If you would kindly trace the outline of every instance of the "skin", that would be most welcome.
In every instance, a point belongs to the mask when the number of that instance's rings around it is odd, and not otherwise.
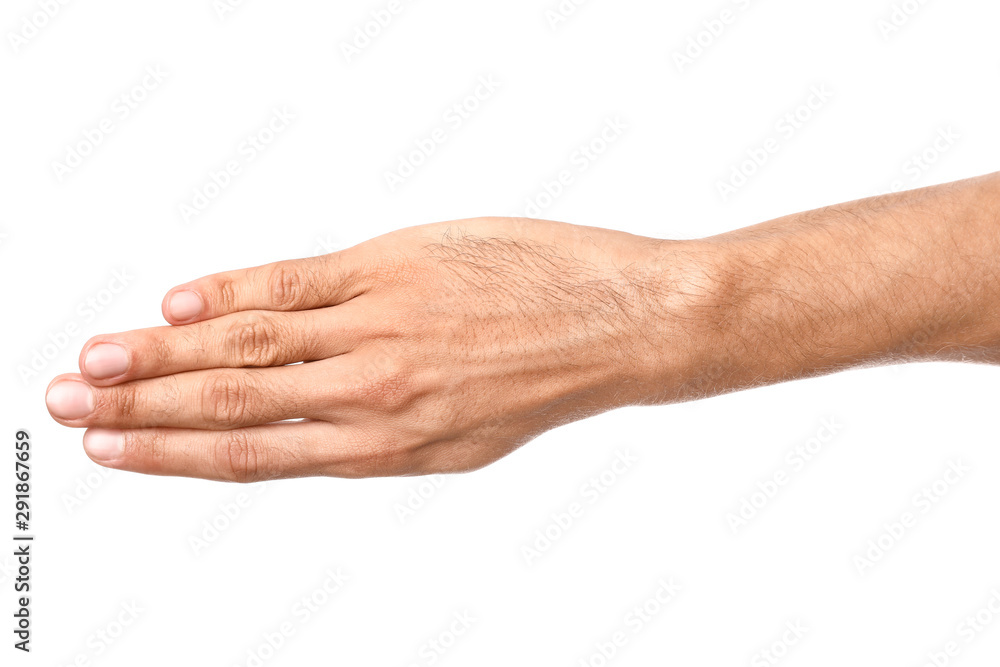
[[[975,179],[833,206],[696,241],[667,241],[543,220],[480,218],[403,229],[337,253],[208,276],[175,288],[163,300],[168,326],[97,336],[81,350],[80,374],[58,376],[49,386],[47,401],[52,417],[66,426],[89,429],[83,443],[93,461],[115,469],[243,482],[312,475],[358,477],[470,471],[491,463],[553,427],[621,406],[676,402],[859,366],[912,361],[1000,362],[1000,173]],[[110,343],[122,347],[127,369],[109,378],[95,375]],[[178,320],[170,308],[189,299],[201,312]]]

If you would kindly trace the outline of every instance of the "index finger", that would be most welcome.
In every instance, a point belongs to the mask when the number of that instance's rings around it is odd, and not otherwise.
[[[282,261],[251,268],[213,274],[176,287],[168,292],[162,303],[162,314],[171,325],[187,324],[247,310],[291,311],[312,309],[335,305],[347,301],[364,292],[360,279],[361,271],[348,255],[349,249],[316,257]]]

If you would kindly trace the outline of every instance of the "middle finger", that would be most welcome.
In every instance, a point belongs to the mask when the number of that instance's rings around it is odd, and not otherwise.
[[[256,369],[219,369],[195,371],[158,378],[143,379],[107,387],[94,387],[77,374],[58,376],[47,389],[46,402],[51,415],[62,424],[72,427],[136,428],[167,427],[224,430],[298,418],[319,419],[323,417],[325,403],[317,375],[318,363]]]

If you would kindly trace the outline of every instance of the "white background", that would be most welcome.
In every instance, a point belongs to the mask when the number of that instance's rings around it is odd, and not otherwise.
[[[519,214],[610,118],[627,124],[625,132],[539,215],[674,239],[710,235],[788,213],[904,187],[929,185],[996,170],[1000,134],[995,1],[908,2],[912,15],[887,35],[892,2],[672,2],[591,0],[553,28],[545,15],[557,2],[410,1],[351,63],[341,48],[384,2],[249,1],[221,17],[210,0],[146,3],[105,0],[67,3],[24,43],[13,44],[41,9],[32,0],[6,0],[0,19],[0,263],[3,273],[3,541],[13,524],[13,433],[27,427],[34,443],[34,650],[29,657],[12,650],[12,547],[1,550],[3,665],[251,665],[266,636],[289,620],[295,631],[262,665],[430,665],[428,646],[464,611],[476,620],[433,665],[754,665],[793,621],[808,629],[780,665],[919,664],[954,638],[961,652],[948,664],[983,665],[1000,654],[1000,617],[967,643],[959,625],[1000,590],[995,369],[947,364],[861,370],[676,406],[624,410],[558,429],[481,472],[448,479],[431,495],[426,480],[300,480],[250,487],[115,472],[104,478],[82,452],[81,433],[52,423],[42,402],[46,383],[57,373],[75,371],[79,349],[92,334],[159,325],[161,297],[171,286],[205,274],[336,249],[403,226],[462,217]],[[189,223],[178,212],[282,105],[297,118]],[[449,139],[393,192],[383,176],[438,126]],[[779,469],[791,479],[735,535],[726,517]],[[771,136],[781,148],[724,202],[717,185]],[[907,510],[918,518],[873,567],[860,572],[855,559]],[[501,85],[459,128],[444,122],[444,114],[491,74]],[[575,501],[584,512],[529,565],[522,549]],[[844,426],[801,471],[786,463],[787,452],[810,441],[829,417]],[[61,181],[53,169],[106,117],[114,130]],[[339,567],[350,580],[305,621],[294,606]],[[626,616],[671,577],[683,590],[639,629]],[[925,514],[912,497],[944,474],[952,460],[970,468]],[[684,68],[674,58],[725,8],[734,20]],[[251,502],[197,555],[190,543],[242,492]],[[592,503],[583,486],[610,465],[620,451],[638,460]],[[815,85],[834,94],[790,137],[777,124],[806,101]],[[112,110],[157,65],[168,75],[124,120]],[[133,601],[143,610],[109,647],[98,638]],[[431,497],[404,523],[396,510],[420,491]],[[628,641],[605,663],[598,647],[620,630]],[[119,294],[103,293],[117,269],[132,277]],[[950,128],[953,139],[935,156],[934,137]],[[926,150],[934,162],[923,169],[909,161]],[[90,313],[85,300],[104,298],[100,313]]]

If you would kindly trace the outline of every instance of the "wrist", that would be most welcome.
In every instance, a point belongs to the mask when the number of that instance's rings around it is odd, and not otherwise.
[[[629,380],[634,389],[627,398],[630,404],[667,404],[719,394],[731,380],[732,368],[738,364],[726,346],[728,321],[735,297],[732,265],[738,260],[733,249],[709,240],[655,240],[639,263],[645,280],[638,291],[637,303],[640,316],[635,318],[626,337],[637,352]]]

